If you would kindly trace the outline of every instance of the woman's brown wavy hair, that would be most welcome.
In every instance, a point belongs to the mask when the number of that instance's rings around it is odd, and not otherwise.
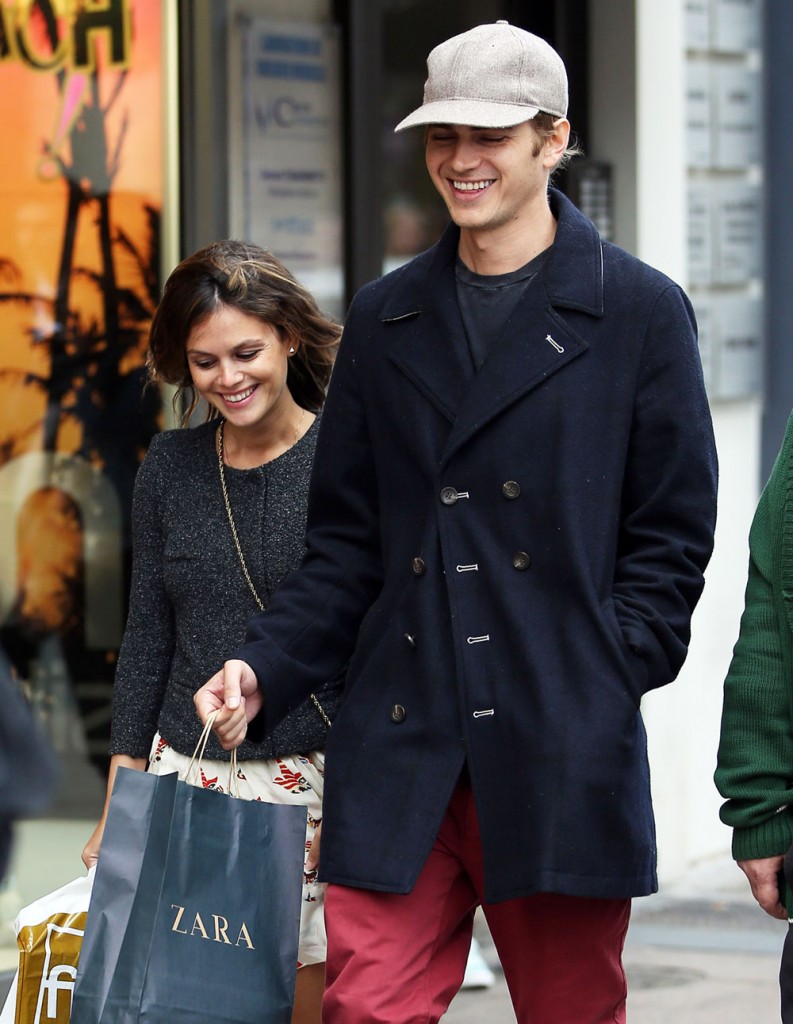
[[[296,404],[316,413],[322,407],[341,332],[340,326],[320,312],[313,296],[272,254],[253,244],[234,240],[221,240],[204,247],[178,264],[167,280],[150,328],[147,362],[150,382],[163,382],[175,385],[174,407],[184,426],[200,401],[191,379],[186,353],[186,344],[191,331],[222,307],[231,307],[274,327],[285,342],[295,345],[296,352],[288,361],[287,385]],[[210,406],[208,420],[219,414]]]

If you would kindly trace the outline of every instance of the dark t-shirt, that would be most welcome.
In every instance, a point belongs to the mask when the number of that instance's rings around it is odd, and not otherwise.
[[[522,296],[543,265],[550,251],[546,249],[518,270],[498,275],[481,275],[472,271],[457,257],[455,271],[458,302],[467,337],[469,349],[475,369],[479,370]]]

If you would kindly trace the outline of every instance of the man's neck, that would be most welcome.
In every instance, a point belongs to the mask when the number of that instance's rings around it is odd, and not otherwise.
[[[523,267],[552,244],[555,237],[557,222],[546,203],[533,217],[518,218],[508,224],[490,230],[461,229],[458,251],[463,263],[473,272],[483,275],[496,275],[508,273]]]

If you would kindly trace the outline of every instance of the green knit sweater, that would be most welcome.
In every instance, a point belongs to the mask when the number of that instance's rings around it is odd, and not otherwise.
[[[734,829],[732,849],[737,860],[769,857],[785,853],[793,842],[793,415],[788,422],[785,438],[768,482],[760,498],[751,529],[749,574],[740,632],[725,684],[721,737],[715,778],[718,791],[727,799],[721,810],[721,819]],[[785,892],[789,915],[793,912],[793,894]]]

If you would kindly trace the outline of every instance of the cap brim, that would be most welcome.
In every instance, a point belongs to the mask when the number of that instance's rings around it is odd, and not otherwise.
[[[399,132],[412,127],[430,124],[457,124],[476,127],[491,128],[511,127],[535,117],[540,112],[538,107],[463,99],[448,99],[424,104],[411,113],[398,124],[394,131]]]

